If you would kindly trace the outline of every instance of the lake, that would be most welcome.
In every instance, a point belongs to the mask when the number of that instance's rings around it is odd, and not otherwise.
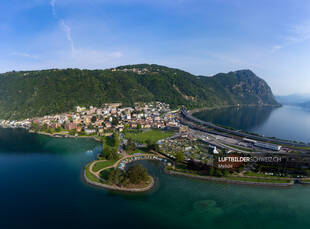
[[[156,188],[144,194],[128,194],[109,191],[87,185],[83,182],[82,175],[83,167],[101,151],[101,145],[97,142],[87,139],[76,139],[54,138],[28,133],[24,130],[0,129],[0,204],[0,228],[6,229],[17,228],[29,229],[50,228],[134,228],[232,228],[306,228],[310,226],[309,214],[310,210],[310,186],[297,185],[289,188],[263,187],[257,187],[217,183],[167,175],[159,162],[137,162],[143,164],[156,179]]]
[[[209,110],[195,113],[194,116],[202,120],[207,121],[240,130],[256,133],[264,136],[306,142],[310,142],[310,110],[295,106],[283,106],[278,108],[270,107],[237,107]]]

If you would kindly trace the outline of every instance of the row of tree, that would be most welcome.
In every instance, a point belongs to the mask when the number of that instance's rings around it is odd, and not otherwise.
[[[106,143],[105,141],[104,146],[100,156],[105,159],[108,160],[119,160],[118,147],[119,149],[119,137],[118,133],[115,132],[114,134],[109,137],[106,138]]]

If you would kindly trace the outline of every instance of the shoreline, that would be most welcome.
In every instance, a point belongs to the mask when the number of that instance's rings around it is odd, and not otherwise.
[[[287,183],[282,183],[260,182],[256,182],[236,180],[233,180],[225,178],[208,176],[203,176],[190,174],[174,171],[164,169],[165,172],[170,175],[181,176],[189,178],[204,180],[225,183],[241,185],[257,186],[276,187],[289,187],[294,185],[294,181]],[[141,188],[123,188],[116,186],[104,184],[92,181],[87,178],[85,169],[84,168],[83,177],[85,182],[89,185],[114,191],[130,192],[134,192],[136,193],[141,192],[145,192],[151,190],[155,185],[154,177],[150,176],[151,182],[147,187]],[[95,136],[75,136],[66,134],[66,135],[59,134],[59,136],[55,136],[56,134],[52,134],[43,132],[39,132],[29,131],[29,133],[42,134],[50,137],[69,138],[89,138],[99,142],[103,142]],[[206,108],[209,109],[218,109],[214,107],[212,108]],[[304,182],[305,185],[309,182]],[[231,107],[233,106],[228,106]]]
[[[165,169],[165,172],[170,175],[180,176],[203,180],[213,181],[225,183],[242,185],[259,186],[278,187],[289,187],[294,185],[294,181],[292,180],[288,183],[281,183],[261,182],[253,182],[249,181],[233,180],[225,178],[219,177],[205,176],[189,174],[184,173],[180,172],[174,171],[169,170],[169,171]]]
[[[121,187],[114,185],[110,185],[96,182],[89,180],[87,176],[86,175],[86,171],[84,168],[83,175],[84,181],[89,185],[102,188],[109,190],[116,191],[129,192],[136,193],[140,193],[149,191],[153,188],[155,187],[155,182],[154,178],[150,175],[151,183],[146,186],[147,187],[137,188],[129,188]]]
[[[65,134],[53,133],[54,134],[38,131],[38,132],[30,130],[28,130],[29,133],[40,134],[38,135],[43,135],[56,138],[89,138],[99,142],[102,142],[101,139],[97,138],[97,136],[74,136],[69,134]]]
[[[222,109],[226,108],[241,107],[279,107],[283,106],[280,104],[276,105],[268,104],[261,104],[263,105],[255,104],[241,104],[237,105],[224,105],[220,106],[206,107],[198,108],[191,110],[188,111],[188,113],[192,115],[193,114],[195,113],[204,111],[209,110]]]

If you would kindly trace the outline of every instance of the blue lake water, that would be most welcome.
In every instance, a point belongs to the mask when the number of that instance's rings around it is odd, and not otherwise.
[[[289,188],[270,188],[245,186],[217,183],[167,175],[163,171],[160,162],[142,162],[156,179],[156,189],[143,194],[127,194],[108,191],[93,187],[84,183],[81,176],[84,165],[95,158],[96,153],[100,151],[100,144],[91,140],[83,139],[69,139],[53,138],[27,133],[23,130],[0,129],[0,228],[4,229],[75,228],[146,228],[228,228],[310,228],[310,186],[297,185]]]
[[[200,112],[193,115],[196,117],[205,121],[210,121],[214,123],[237,129],[251,132],[270,137],[275,137],[283,139],[293,140],[306,142],[310,142],[310,110],[294,106],[283,106],[278,108],[268,107],[237,107],[211,110]]]

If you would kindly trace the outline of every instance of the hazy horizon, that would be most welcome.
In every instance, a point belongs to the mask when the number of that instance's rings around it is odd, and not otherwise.
[[[147,0],[96,0],[89,2],[78,0],[31,0],[27,1],[17,0],[2,3],[5,10],[1,16],[0,29],[1,37],[0,72],[60,68],[105,69],[128,64],[153,63],[181,69],[196,75],[211,76],[221,72],[228,72],[243,69],[250,69],[269,84],[275,95],[304,94],[310,94],[310,70],[307,63],[310,58],[310,2],[305,0],[298,1],[288,0],[263,1],[245,0],[159,0],[155,1]]]

